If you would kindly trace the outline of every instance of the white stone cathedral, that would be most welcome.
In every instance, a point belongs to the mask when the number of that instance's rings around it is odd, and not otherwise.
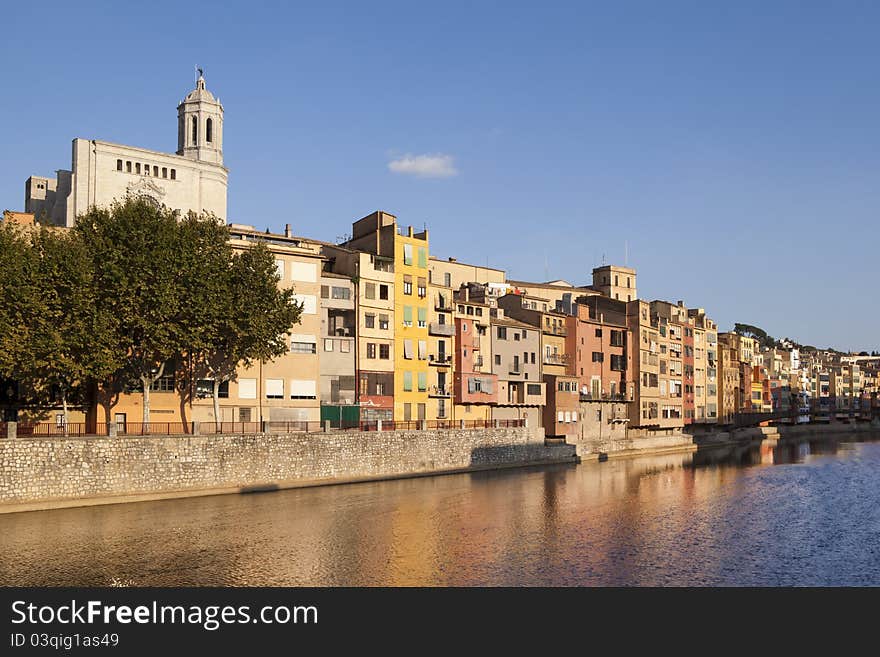
[[[196,86],[178,106],[178,146],[176,155],[96,140],[77,138],[72,141],[72,170],[58,170],[56,179],[32,176],[25,182],[25,211],[34,213],[38,220],[62,226],[72,226],[77,216],[93,206],[109,206],[113,200],[123,200],[130,195],[142,196],[156,203],[184,213],[191,211],[210,213],[226,223],[228,170],[223,166],[223,106],[206,87],[200,70]]]

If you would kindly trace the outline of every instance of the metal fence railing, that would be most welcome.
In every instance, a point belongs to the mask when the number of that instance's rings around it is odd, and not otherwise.
[[[436,419],[432,420],[399,420],[343,421],[337,426],[327,426],[325,422],[313,421],[224,422],[199,422],[197,430],[194,424],[177,422],[154,422],[146,423],[130,422],[118,423],[116,427],[117,436],[168,436],[193,434],[196,429],[199,435],[223,435],[273,433],[313,433],[349,431],[401,431],[473,429],[512,428],[525,426],[525,419],[508,419],[498,420],[484,419],[466,420]],[[68,423],[66,427],[56,423],[47,422],[43,423],[17,423],[17,437],[60,437],[109,436],[109,426],[105,423]],[[0,439],[6,437],[8,423],[0,423]]]

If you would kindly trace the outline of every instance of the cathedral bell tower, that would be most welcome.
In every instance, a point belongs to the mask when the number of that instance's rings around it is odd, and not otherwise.
[[[222,143],[223,129],[223,106],[206,88],[202,69],[198,69],[199,75],[195,87],[178,106],[178,147],[177,154],[195,160],[223,165]]]

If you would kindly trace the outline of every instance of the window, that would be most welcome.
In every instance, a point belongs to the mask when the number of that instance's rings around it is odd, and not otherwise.
[[[122,171],[123,169],[123,162],[121,159],[117,159],[117,171]]]
[[[379,300],[388,300],[389,296],[389,290],[388,285],[384,284],[380,284],[379,289]]]
[[[170,170],[170,179],[172,180],[176,180],[176,169],[171,168],[173,169]]]
[[[420,306],[417,310],[418,323],[418,327],[423,328],[427,327],[427,309]]]
[[[444,273],[444,286],[447,287],[451,287],[451,274],[449,273]]]
[[[198,141],[198,121],[196,116],[193,116],[191,123],[191,141],[192,145],[196,145]]]
[[[535,352],[531,352],[531,356],[530,360],[531,364],[535,364],[536,362],[536,357]]]
[[[404,265],[412,265],[413,261],[413,256],[412,252],[413,248],[411,244],[403,244],[404,258]]]
[[[592,352],[592,362],[596,362],[600,363],[604,362],[604,353],[600,352]]]
[[[418,340],[418,358],[421,360],[427,360],[427,341],[423,340]],[[446,343],[441,342],[440,358],[444,358],[445,356],[442,345]]]
[[[517,332],[513,334],[514,340],[515,341],[519,341],[520,339],[520,334]]]
[[[312,380],[290,380],[290,399],[316,399],[316,381]]]
[[[314,336],[302,335],[296,335],[291,336],[291,353],[310,354],[316,354],[316,342]]]
[[[206,142],[212,142],[212,119],[208,118],[206,122]]]
[[[413,359],[413,341],[410,339],[404,339],[404,359]]]
[[[403,374],[403,391],[412,391],[412,371],[405,371]]]
[[[564,420],[564,412],[562,411],[558,411],[557,416],[557,422],[561,424]]]
[[[389,326],[389,316],[386,314],[379,314],[379,330],[388,330]]]
[[[500,366],[501,364],[501,356],[497,354],[494,357],[494,362],[496,366]]]
[[[317,297],[314,295],[308,295],[294,294],[293,296],[295,300],[303,306],[302,314],[317,314]]]
[[[159,167],[154,165],[153,168],[153,173],[154,177],[159,177]]]
[[[615,355],[611,354],[611,371],[625,371],[625,361],[624,356],[620,355]]]
[[[426,297],[426,280],[423,278],[418,278],[417,281],[418,286],[417,291],[419,297],[422,298]]]
[[[141,172],[141,164],[139,163],[135,163],[135,172],[136,174],[140,174]]]
[[[375,283],[365,283],[364,294],[366,299],[376,299],[376,287]]]
[[[386,360],[390,358],[390,346],[387,344],[379,344],[379,358]]]
[[[350,289],[345,287],[339,287],[333,286],[331,292],[331,299],[350,300]]]
[[[404,421],[411,421],[412,416],[411,407],[411,403],[404,403]]]
[[[596,330],[595,328],[595,337],[600,338],[602,337],[602,330],[601,328],[597,328]]]
[[[427,390],[427,372],[418,372],[418,378],[417,382],[418,384],[418,391],[422,392]]]
[[[167,167],[163,167],[162,170],[162,175],[163,179],[167,179],[168,175],[168,171]]]
[[[417,252],[418,256],[418,268],[427,268],[427,253],[425,247],[419,247]]]
[[[497,327],[497,336],[499,340],[506,340],[507,338],[507,328],[505,327],[501,326]]]
[[[375,328],[375,321],[376,315],[372,313],[366,313],[364,319],[364,323],[366,328]]]
[[[482,308],[478,307],[476,309],[475,307],[475,312],[476,316],[482,317]]]
[[[403,286],[403,293],[406,295],[412,295],[412,284],[411,280],[408,280],[404,279]]]
[[[376,343],[367,343],[366,348],[366,359],[376,359]]]
[[[611,338],[611,346],[621,347],[625,347],[625,331],[621,330],[612,330],[610,338]]]
[[[265,383],[266,399],[283,399],[284,395],[284,383],[283,379],[266,379]]]
[[[411,327],[413,319],[412,318],[412,306],[403,306],[403,326],[407,327]]]
[[[197,398],[213,398],[213,390],[214,380],[210,379],[200,379],[196,381],[196,388],[195,393]],[[218,390],[218,398],[229,398],[229,381],[221,381]]]
[[[241,399],[256,399],[257,395],[257,383],[256,379],[251,378],[247,379],[238,379],[238,397]]]
[[[126,164],[126,172],[131,173],[132,171],[132,165],[131,161],[127,161]]]
[[[317,281],[317,268],[316,264],[307,262],[300,262],[292,261],[289,263],[290,267],[290,276],[291,280],[313,283]]]
[[[331,352],[334,350],[333,347],[334,340],[331,338],[325,338],[324,341],[324,351],[327,352]]]
[[[527,384],[526,389],[527,387],[527,394],[531,396],[539,396],[541,393],[541,388],[540,384]]]
[[[329,298],[330,291],[329,290],[329,286],[325,285],[321,285],[320,288],[320,295],[322,299],[326,299]]]

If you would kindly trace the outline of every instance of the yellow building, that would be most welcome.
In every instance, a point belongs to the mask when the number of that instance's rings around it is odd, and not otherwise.
[[[410,225],[405,234],[398,229],[396,217],[383,211],[376,211],[352,224],[352,238],[343,245],[347,248],[393,258],[394,284],[394,339],[396,347],[394,351],[394,420],[436,419],[439,403],[433,403],[434,415],[429,415],[428,319],[429,315],[428,282],[428,232],[415,233]]]

